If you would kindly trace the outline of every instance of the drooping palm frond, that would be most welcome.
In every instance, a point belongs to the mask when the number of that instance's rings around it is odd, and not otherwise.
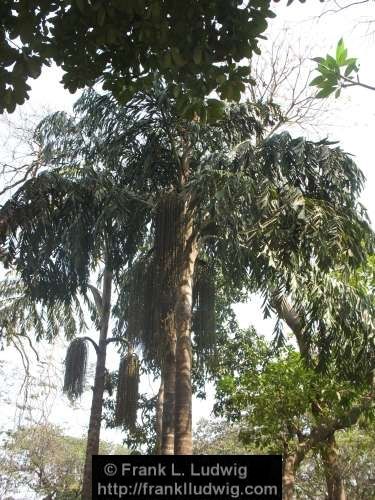
[[[82,171],[80,176],[72,176],[64,172],[45,173],[25,183],[0,210],[0,219],[8,221],[3,240],[8,260],[17,267],[26,286],[34,298],[51,303],[59,300],[69,302],[78,291],[85,293],[89,281],[90,271],[95,268],[106,246],[114,269],[120,270],[135,253],[145,234],[149,209],[146,202],[142,203],[118,188],[115,180],[111,176],[93,172],[88,169]]]
[[[139,93],[125,106],[118,106],[111,96],[88,92],[82,96],[72,118],[61,116],[43,124],[40,130],[42,144],[44,133],[46,163],[63,170],[75,187],[77,179],[82,189],[70,197],[71,189],[41,190],[34,195],[26,194],[25,199],[53,201],[60,198],[65,202],[57,207],[53,202],[42,222],[30,217],[30,203],[19,203],[21,226],[25,233],[25,245],[7,237],[10,250],[19,251],[22,256],[20,263],[36,293],[47,292],[46,280],[54,280],[61,297],[68,286],[73,290],[86,285],[85,271],[98,257],[103,234],[112,235],[114,267],[124,269],[140,253],[145,234],[160,234],[160,248],[154,248],[153,272],[144,272],[149,304],[157,314],[147,315],[148,326],[143,329],[152,346],[162,346],[158,336],[173,299],[163,291],[172,288],[175,276],[168,274],[168,260],[173,261],[173,243],[168,243],[173,209],[164,209],[173,202],[164,193],[180,191],[181,198],[192,200],[195,230],[199,233],[201,247],[217,264],[228,289],[237,287],[266,294],[275,287],[288,294],[293,291],[293,275],[301,271],[308,277],[317,266],[322,273],[329,273],[338,266],[347,272],[361,264],[374,246],[374,237],[365,214],[357,201],[363,182],[363,176],[349,155],[327,141],[313,142],[284,133],[271,135],[267,140],[262,140],[262,128],[270,124],[277,109],[252,103],[228,105],[222,120],[213,125],[182,119],[175,111],[173,95],[160,83],[149,94]],[[178,173],[184,141],[182,137],[190,139],[189,178],[181,191]],[[9,211],[0,211],[0,231],[11,220],[15,206],[7,205]],[[63,243],[57,247],[47,236],[57,235]],[[70,235],[63,231],[71,222],[73,229]],[[155,215],[155,222],[150,231],[151,215]],[[156,297],[153,282],[160,293]],[[55,252],[50,259],[51,247]]]
[[[326,271],[333,269],[339,260],[351,269],[363,262],[374,245],[374,236],[370,228],[366,214],[358,202],[358,195],[362,187],[363,177],[351,158],[340,150],[323,144],[293,139],[287,134],[281,134],[256,147],[248,145],[246,154],[235,159],[232,166],[219,157],[212,157],[212,161],[192,176],[188,188],[195,195],[199,209],[201,221],[206,223],[207,231],[205,237],[216,254],[221,254],[221,260],[225,263],[223,269],[230,270],[237,282],[249,271],[257,278],[266,277],[267,267],[293,270],[302,266],[310,268],[313,262]],[[237,262],[239,273],[236,277]]]
[[[65,361],[65,371],[63,392],[73,401],[82,395],[84,388],[86,374],[88,351],[87,340],[78,337],[71,342],[67,350]]]
[[[136,424],[139,393],[139,373],[140,365],[138,357],[135,353],[129,353],[121,359],[118,372],[118,381],[116,397],[115,420],[117,426],[122,425],[129,430],[133,430]]]
[[[0,337],[6,342],[15,336],[26,337],[30,335],[35,336],[36,340],[45,339],[52,341],[60,332],[64,332],[66,338],[71,339],[80,334],[84,333],[87,327],[83,310],[79,301],[74,299],[69,303],[62,301],[56,301],[53,307],[36,300],[31,297],[23,281],[16,273],[8,272],[0,283]]]
[[[296,275],[292,295],[295,306],[304,311],[305,315],[304,337],[311,347],[311,359],[315,360],[318,369],[324,371],[332,364],[332,360],[343,376],[355,382],[372,377],[375,366],[375,303],[374,296],[375,278],[374,269],[369,268],[370,281],[364,286],[364,279],[359,285],[350,278],[354,275],[348,276],[338,270],[334,273],[322,273],[317,270],[309,275]]]

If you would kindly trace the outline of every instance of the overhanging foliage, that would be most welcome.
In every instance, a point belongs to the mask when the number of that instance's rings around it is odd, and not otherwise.
[[[168,84],[175,84],[175,91],[181,106],[186,105],[187,93],[200,100],[216,89],[223,98],[238,100],[245,83],[249,81],[249,70],[247,66],[238,66],[238,61],[259,51],[258,41],[267,26],[267,20],[275,15],[270,11],[270,0],[252,0],[244,3],[236,0],[216,0],[209,2],[185,1],[183,10],[179,1],[171,0],[135,0],[129,1],[115,0],[108,2],[101,0],[52,0],[48,2],[37,0],[2,0],[0,8],[0,111],[12,112],[17,104],[23,104],[29,93],[28,77],[37,78],[43,66],[53,61],[64,69],[63,83],[71,92],[99,81],[121,101],[126,101],[140,90],[150,90],[156,70]]]

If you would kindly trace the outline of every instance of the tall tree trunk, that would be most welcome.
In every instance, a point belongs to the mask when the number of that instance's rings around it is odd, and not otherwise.
[[[191,380],[192,358],[191,333],[192,305],[192,297],[193,277],[196,259],[198,254],[198,249],[196,240],[193,234],[192,220],[191,219],[184,222],[185,226],[184,237],[184,250],[181,262],[180,278],[176,293],[176,305],[175,310],[177,343],[176,344],[176,383],[175,406],[175,438],[174,453],[177,455],[188,455],[192,454],[192,389]]]
[[[283,457],[282,480],[282,496],[283,500],[293,500],[294,498],[295,473],[296,452],[286,452]]]
[[[155,455],[161,455],[162,449],[162,427],[163,429],[162,423],[163,417],[164,395],[164,378],[162,374],[159,390],[156,401],[155,429],[156,435],[156,440],[154,452]]]
[[[294,443],[295,449],[290,449],[286,443],[284,446],[283,458],[282,475],[282,496],[283,500],[294,500],[295,496],[294,494],[295,480],[295,476],[298,469],[306,454],[307,449],[305,445],[307,443],[300,443],[298,444]]]
[[[346,500],[347,498],[343,480],[341,468],[339,464],[339,457],[334,433],[332,433],[326,440],[322,447],[321,454],[323,462],[326,481],[327,489],[327,500]]]
[[[93,394],[88,432],[83,481],[82,500],[92,500],[92,456],[98,454],[99,450],[100,432],[102,413],[104,387],[105,383],[105,369],[107,342],[108,328],[110,315],[111,301],[112,273],[109,267],[107,257],[106,259],[103,280],[102,307],[100,335],[99,340]]]
[[[176,332],[173,318],[169,317],[168,320],[167,334],[168,342],[167,351],[164,358],[163,374],[164,388],[164,397],[162,419],[161,450],[162,455],[174,455],[175,425],[175,401],[176,379]]]

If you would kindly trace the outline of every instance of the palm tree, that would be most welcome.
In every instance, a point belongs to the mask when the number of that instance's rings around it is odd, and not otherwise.
[[[229,283],[238,280],[238,286],[244,282],[266,294],[277,284],[284,292],[291,288],[292,270],[304,266],[310,270],[313,261],[322,270],[329,270],[339,255],[350,247],[358,262],[365,258],[366,253],[363,236],[370,233],[365,217],[358,211],[356,197],[362,186],[363,177],[351,159],[338,148],[333,148],[326,142],[315,143],[301,139],[293,139],[286,133],[275,135],[263,141],[259,139],[277,114],[277,109],[249,103],[228,108],[225,118],[214,126],[179,119],[172,100],[165,90],[157,88],[154,94],[141,95],[125,108],[117,107],[110,97],[87,94],[78,106],[95,131],[95,117],[99,108],[101,121],[111,133],[100,139],[106,144],[102,154],[112,153],[136,174],[141,182],[148,181],[150,189],[139,191],[139,185],[133,184],[135,192],[154,198],[154,250],[157,290],[174,290],[174,303],[170,307],[170,344],[169,383],[164,376],[165,390],[171,402],[175,391],[175,453],[189,453],[191,444],[191,346],[190,335],[193,277],[198,255],[207,255],[218,262]],[[176,383],[173,372],[174,342],[176,345]],[[343,265],[352,266],[355,262],[342,259]],[[243,277],[249,270],[250,284]],[[172,414],[166,405],[166,415]]]
[[[171,429],[174,429],[174,454],[191,454],[191,380],[192,358],[191,334],[194,276],[199,258],[219,269],[227,289],[261,291],[269,302],[271,292],[286,293],[293,289],[293,274],[296,269],[329,271],[338,260],[349,269],[362,261],[372,243],[367,218],[358,210],[357,199],[364,178],[349,156],[325,141],[316,143],[299,138],[294,140],[287,133],[275,134],[263,140],[262,136],[275,118],[277,108],[250,102],[225,107],[223,119],[211,125],[194,118],[187,120],[181,118],[172,95],[158,83],[154,91],[148,94],[139,93],[127,106],[119,106],[110,96],[87,92],[76,104],[74,119],[58,113],[38,130],[44,135],[49,162],[53,165],[91,165],[93,177],[100,172],[104,179],[96,195],[107,200],[106,212],[124,203],[136,212],[141,211],[143,218],[127,214],[128,230],[143,227],[139,234],[151,233],[152,266],[143,266],[148,301],[143,301],[152,324],[141,328],[135,335],[152,336],[158,349],[152,355],[163,369],[164,391],[163,433],[166,444],[163,452],[171,451]],[[135,255],[137,246],[121,247],[125,255]],[[20,267],[30,268],[30,250]],[[118,187],[106,195],[109,180]],[[95,211],[88,205],[89,217],[95,217]],[[9,215],[3,210],[1,214],[3,220]]]
[[[69,168],[57,168],[26,182],[3,208],[4,213],[14,215],[8,228],[14,238],[21,234],[20,256],[7,255],[14,263],[15,270],[19,272],[29,301],[40,300],[43,307],[53,311],[61,303],[68,309],[71,303],[79,302],[79,295],[85,298],[97,327],[100,331],[98,344],[87,337],[74,340],[68,351],[65,389],[72,396],[78,396],[82,389],[82,379],[85,369],[85,357],[84,342],[88,339],[94,344],[96,353],[96,365],[83,482],[83,498],[91,499],[92,455],[98,454],[105,378],[105,366],[107,346],[110,341],[119,341],[119,331],[115,338],[108,338],[108,330],[111,311],[111,293],[112,285],[130,253],[123,250],[133,246],[139,235],[135,232],[129,234],[124,228],[128,207],[107,204],[111,197],[109,179],[92,172],[89,167],[78,170],[69,165]],[[88,281],[95,271],[102,273],[103,289],[101,293]],[[33,257],[33,267],[22,267],[23,249],[30,253],[26,260],[36,251]],[[91,290],[94,298],[94,305],[87,299],[87,290]],[[107,189],[103,194],[100,189],[106,181]],[[72,368],[72,359],[80,363]],[[25,206],[29,213],[25,219]],[[100,270],[101,260],[104,264]],[[64,320],[62,327],[68,323]]]
[[[83,479],[82,498],[86,499],[92,498],[92,456],[99,453],[100,432],[102,415],[103,401],[105,382],[106,357],[108,341],[114,339],[108,339],[108,331],[111,308],[111,291],[113,278],[109,260],[106,255],[105,259],[103,275],[103,288],[101,296],[97,290],[93,292],[96,299],[97,307],[100,319],[100,332],[99,341],[96,347],[96,359],[95,376],[93,388],[93,393],[90,414]]]

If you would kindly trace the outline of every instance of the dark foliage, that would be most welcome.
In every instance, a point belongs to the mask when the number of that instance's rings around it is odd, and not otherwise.
[[[80,396],[81,396],[84,390],[84,386],[86,374],[88,350],[87,341],[78,337],[72,341],[69,346],[66,354],[65,363],[65,373],[63,390],[72,401]]]

